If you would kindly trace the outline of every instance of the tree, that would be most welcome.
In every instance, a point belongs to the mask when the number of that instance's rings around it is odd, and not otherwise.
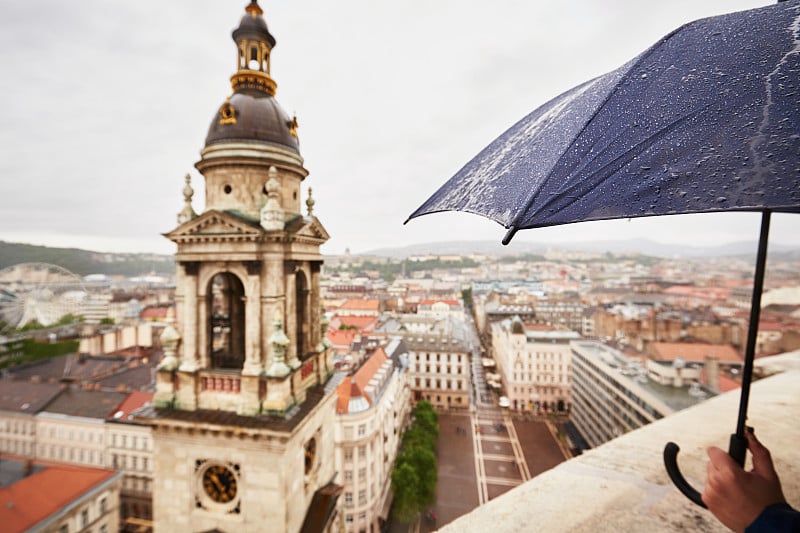
[[[394,516],[407,523],[435,501],[438,475],[437,462],[435,451],[439,432],[438,414],[428,401],[420,401],[413,410],[413,423],[403,435],[402,450],[398,457],[392,476],[392,487],[395,499]]]
[[[414,424],[427,434],[431,436],[434,443],[438,437],[439,430],[438,421],[438,414],[430,403],[430,402],[422,400],[418,403],[413,410],[414,420]]]
[[[419,511],[417,488],[420,482],[419,478],[413,467],[409,463],[399,461],[392,473],[392,489],[394,497],[393,504],[393,513],[396,518],[403,522],[411,522],[417,515]]]
[[[438,477],[436,456],[432,450],[421,447],[412,447],[404,453],[403,462],[411,465],[417,476],[419,481],[417,492],[417,505],[419,510],[423,509],[427,506],[435,502],[436,489],[436,485]]]

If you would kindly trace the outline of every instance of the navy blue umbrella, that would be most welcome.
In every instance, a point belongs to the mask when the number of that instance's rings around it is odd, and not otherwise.
[[[502,242],[507,245],[517,230],[594,220],[722,211],[761,211],[762,219],[737,430],[731,437],[730,455],[743,465],[747,446],[744,434],[771,212],[800,212],[800,0],[791,0],[757,9],[703,19],[682,26],[618,69],[573,88],[533,111],[485,148],[408,217],[449,210],[472,212],[492,219],[509,229]],[[676,465],[678,446],[670,442],[665,449],[666,468],[679,489],[701,506],[700,494],[687,484]]]

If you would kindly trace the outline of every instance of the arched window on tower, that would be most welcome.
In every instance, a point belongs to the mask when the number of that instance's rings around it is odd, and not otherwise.
[[[250,51],[249,70],[259,70],[259,59],[258,48],[254,45],[250,47]]]
[[[310,350],[310,293],[304,271],[300,270],[295,273],[296,281],[295,285],[296,289],[295,301],[296,305],[296,331],[297,355],[302,361]]]
[[[211,356],[211,368],[242,369],[245,357],[244,350],[245,316],[244,287],[239,278],[230,273],[218,273],[210,280],[207,300],[209,321],[208,326],[209,352]]]

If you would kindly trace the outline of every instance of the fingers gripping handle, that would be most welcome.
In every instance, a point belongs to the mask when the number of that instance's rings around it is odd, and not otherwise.
[[[699,506],[707,508],[701,497],[701,494],[688,483],[680,471],[677,461],[677,456],[680,449],[678,445],[673,442],[668,442],[665,447],[663,454],[665,466],[668,474],[673,483],[686,497]]]

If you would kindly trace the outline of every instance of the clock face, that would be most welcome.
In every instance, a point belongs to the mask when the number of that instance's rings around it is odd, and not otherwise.
[[[218,503],[229,503],[237,496],[237,482],[235,473],[229,467],[221,465],[212,465],[207,468],[203,474],[202,481],[203,487],[207,495],[214,501]]]

